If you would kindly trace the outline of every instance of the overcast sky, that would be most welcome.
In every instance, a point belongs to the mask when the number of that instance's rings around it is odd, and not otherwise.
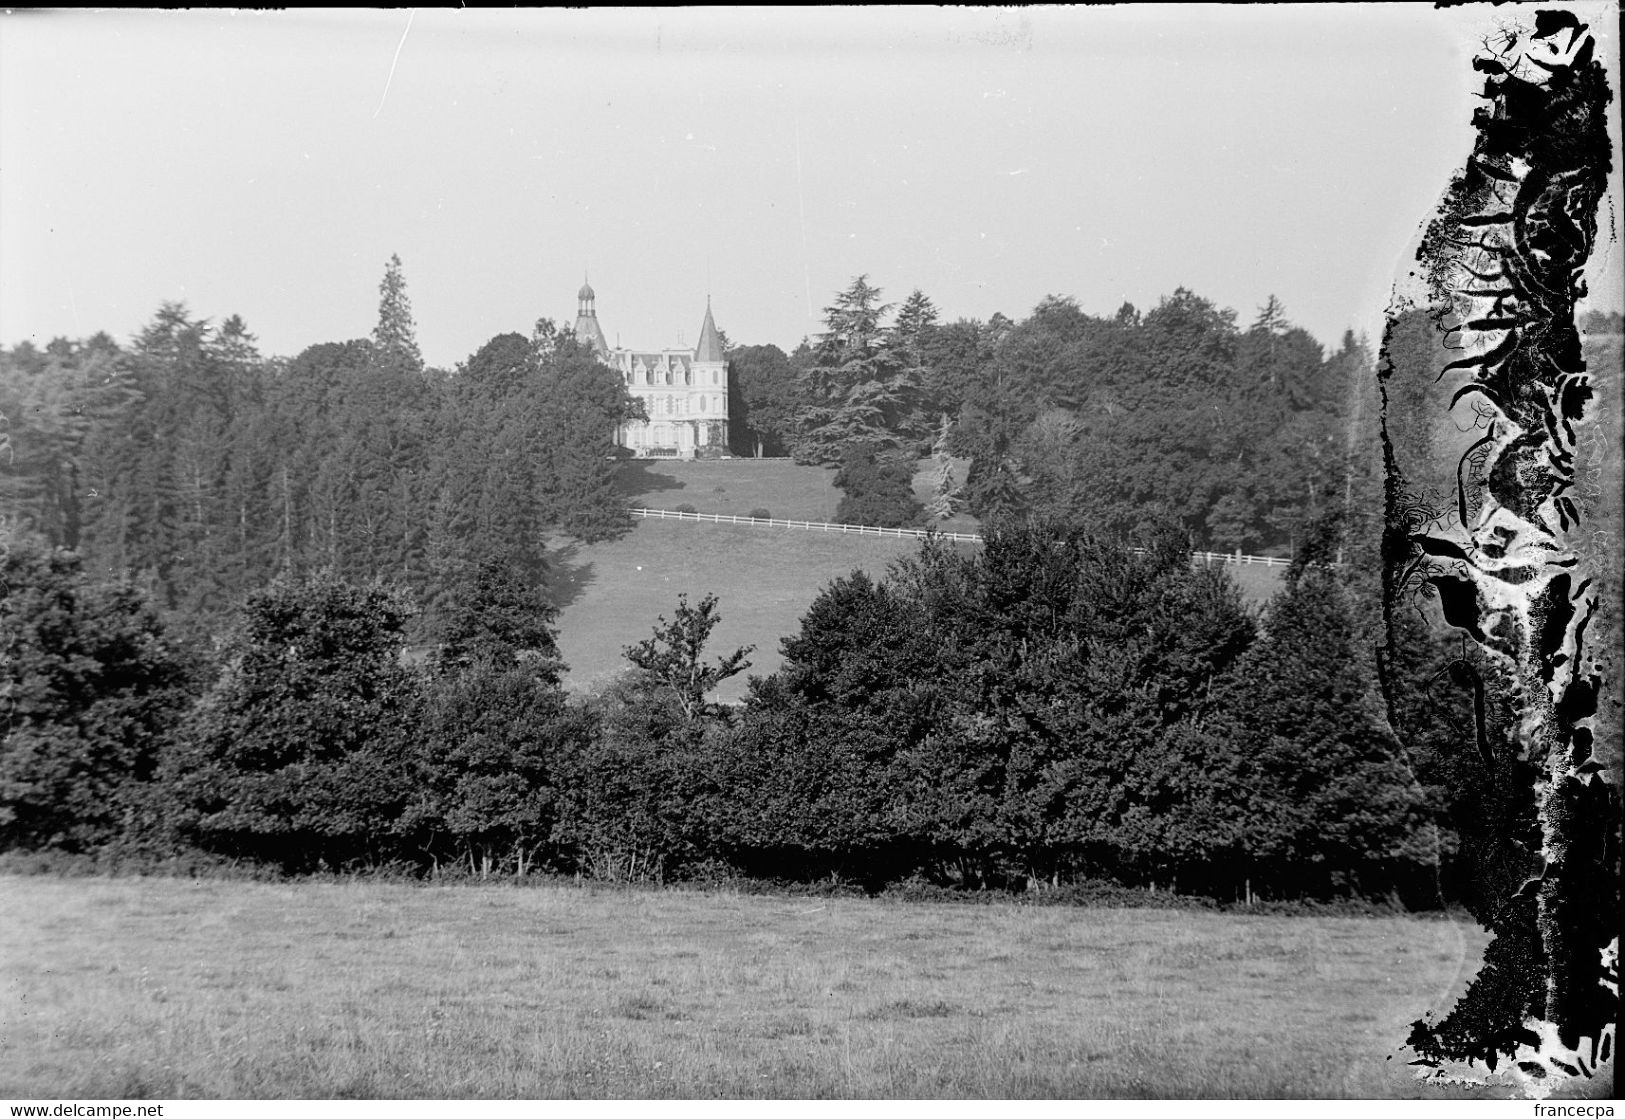
[[[694,341],[709,293],[718,323],[735,342],[793,345],[819,328],[819,308],[860,272],[895,300],[920,287],[947,318],[1026,315],[1047,294],[1073,295],[1088,312],[1108,315],[1125,299],[1147,308],[1182,284],[1249,319],[1272,292],[1291,318],[1331,345],[1350,327],[1379,337],[1386,294],[1416,229],[1471,146],[1472,46],[1518,8],[1434,10],[1423,5],[974,9],[53,13],[0,15],[0,344],[105,331],[125,340],[167,299],[213,319],[240,313],[271,355],[371,332],[385,260],[401,255],[425,358],[448,368],[496,334],[574,315],[576,290],[589,270],[609,340],[649,348]],[[1617,309],[1619,245],[1610,244],[1611,288],[1598,302]],[[1614,16],[1593,23],[1617,65]]]

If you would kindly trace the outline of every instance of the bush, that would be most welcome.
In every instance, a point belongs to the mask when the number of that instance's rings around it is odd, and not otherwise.
[[[684,503],[675,507],[674,511],[679,513],[692,514],[697,513],[697,509],[692,504]]]
[[[650,692],[634,682],[623,681],[611,686],[590,708],[595,732],[570,741],[570,750],[561,758],[557,837],[562,852],[578,872],[599,880],[663,882],[684,866],[705,860],[710,845],[705,840],[706,791],[702,774],[701,732],[688,721],[674,697]]]
[[[846,449],[834,484],[844,492],[835,516],[839,523],[888,527],[916,527],[924,522],[924,509],[914,497],[912,490],[912,468],[906,463],[881,459],[877,448],[872,444],[859,444]]]
[[[395,592],[378,586],[359,588],[326,574],[307,580],[280,580],[248,598],[220,680],[188,720],[165,769],[175,821],[182,834],[206,850],[269,861],[294,871],[378,863],[393,855],[393,835],[412,793],[407,748],[421,712],[420,678],[400,664],[401,633],[411,609]]]
[[[573,849],[578,868],[596,878],[662,881],[701,865],[714,865],[723,800],[714,771],[715,744],[724,734],[729,714],[708,699],[717,684],[749,668],[748,646],[706,665],[704,655],[709,635],[720,620],[714,596],[707,595],[694,607],[681,595],[673,620],[662,618],[650,638],[624,651],[635,671],[605,692],[595,704],[596,734],[584,736],[566,762],[567,770],[561,783],[560,840]]]
[[[412,781],[415,793],[400,826],[420,860],[432,863],[438,877],[450,865],[464,864],[483,877],[495,871],[522,876],[553,861],[558,772],[563,756],[582,752],[593,726],[584,712],[568,706],[559,687],[523,665],[500,668],[487,663],[436,679],[429,692],[424,719],[413,754]]]
[[[751,510],[748,515],[752,518],[768,520],[772,519],[772,514],[769,509],[758,507]]]

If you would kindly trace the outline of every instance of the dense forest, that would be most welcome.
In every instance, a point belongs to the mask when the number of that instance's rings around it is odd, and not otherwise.
[[[1302,525],[1348,502],[1352,477],[1375,478],[1377,426],[1372,355],[1364,341],[1348,332],[1333,353],[1286,319],[1282,304],[1272,296],[1245,330],[1233,314],[1181,288],[1145,314],[1126,304],[1108,319],[1087,315],[1069,298],[1049,297],[1019,324],[1003,317],[941,324],[930,299],[917,290],[895,309],[861,276],[825,308],[826,333],[789,356],[772,346],[743,346],[730,353],[735,396],[731,434],[737,452],[792,454],[801,461],[850,464],[853,458],[910,462],[939,447],[972,463],[958,491],[940,492],[938,512],[958,505],[984,520],[1031,515],[1061,517],[1119,539],[1142,530],[1158,516],[1172,516],[1204,549],[1288,553]]]
[[[1224,899],[1366,896],[1426,906],[1470,888],[1453,863],[1493,795],[1470,752],[1471,694],[1448,685],[1455,653],[1420,638],[1407,649],[1417,693],[1378,697],[1374,423],[1369,355],[1353,336],[1329,357],[1271,301],[1248,330],[1188,291],[1103,321],[1050,298],[1024,322],[940,324],[919,292],[893,314],[861,277],[827,309],[829,332],[791,355],[763,346],[734,347],[734,438],[750,453],[786,453],[835,467],[853,517],[919,519],[903,468],[926,453],[972,461],[962,486],[946,469],[932,516],[964,503],[985,522],[986,546],[969,555],[931,541],[879,580],[857,573],[824,588],[782,647],[786,662],[733,709],[712,702],[717,683],[748,670],[750,650],[708,650],[718,604],[680,600],[627,655],[623,680],[588,697],[564,692],[544,539],[610,537],[630,527],[609,433],[635,408],[616,375],[551,323],[493,339],[452,372],[423,367],[398,260],[389,263],[372,338],[313,346],[290,361],[262,357],[240,319],[213,326],[170,304],[125,348],[105,336],[3,352],[0,560],[0,849],[100,859],[242,861],[288,871],[397,868],[414,874],[563,872],[620,880],[748,878],[1052,890],[1095,881]],[[1259,617],[1221,572],[1191,567],[1192,546],[1293,548],[1286,587]],[[1588,324],[1617,361],[1618,317]],[[409,639],[435,646],[426,665],[402,657]],[[1405,713],[1409,741],[1394,738],[1384,707]]]
[[[378,323],[370,339],[313,345],[291,360],[263,358],[240,318],[213,325],[170,303],[124,348],[102,334],[77,343],[58,338],[41,351],[24,344],[3,355],[0,408],[6,419],[7,469],[0,471],[0,504],[20,527],[84,556],[89,572],[139,587],[167,616],[211,620],[280,572],[327,570],[349,579],[387,578],[411,589],[430,610],[466,567],[480,557],[499,556],[534,569],[549,529],[589,541],[624,531],[631,523],[615,487],[608,432],[635,407],[615,374],[544,319],[530,335],[499,334],[451,373],[423,367],[401,269],[395,259],[383,279]]]
[[[637,408],[614,374],[551,322],[493,338],[452,371],[424,368],[399,260],[388,265],[371,338],[313,345],[290,360],[262,356],[240,317],[213,324],[169,303],[125,346],[104,335],[0,351],[0,506],[14,525],[83,555],[89,572],[141,587],[166,614],[213,618],[279,572],[329,569],[348,579],[382,576],[406,585],[432,609],[468,562],[493,554],[534,566],[548,532],[592,541],[628,530],[627,498],[616,490],[610,431]],[[731,346],[732,440],[738,454],[786,454],[839,468],[845,521],[891,525],[926,523],[909,487],[917,460],[933,452],[971,465],[946,471],[931,514],[1059,517],[1122,539],[1169,515],[1204,549],[1289,552],[1299,527],[1347,499],[1352,455],[1373,462],[1375,413],[1358,391],[1370,385],[1370,354],[1352,335],[1330,357],[1271,300],[1250,329],[1184,290],[1143,316],[1128,306],[1111,319],[1092,318],[1067,299],[1048,298],[1024,321],[938,323],[930,300],[917,291],[894,311],[862,276],[826,308],[826,333],[787,356],[775,346]]]

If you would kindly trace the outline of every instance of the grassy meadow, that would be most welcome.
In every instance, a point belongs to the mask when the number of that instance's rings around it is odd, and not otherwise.
[[[711,659],[746,644],[755,644],[750,672],[723,682],[716,697],[728,701],[744,696],[746,675],[770,673],[780,667],[779,640],[799,630],[800,619],[825,585],[860,568],[878,579],[894,559],[913,552],[918,542],[906,539],[847,536],[804,530],[643,519],[621,540],[569,547],[555,553],[555,584],[568,579],[570,597],[558,620],[560,650],[570,669],[568,685],[580,689],[597,688],[626,667],[622,649],[649,636],[659,616],[672,617],[680,592],[695,601],[708,592],[716,594],[722,620],[710,639]]]
[[[857,569],[879,579],[892,561],[917,549],[917,541],[802,530],[641,519],[624,538],[588,546],[561,541],[553,546],[553,579],[566,603],[558,621],[561,652],[570,668],[569,686],[585,691],[599,687],[625,668],[622,648],[648,637],[659,616],[671,616],[680,592],[695,600],[708,592],[717,594],[722,621],[712,637],[715,655],[754,643],[751,674],[765,675],[780,667],[779,641],[799,629],[800,618],[826,584]],[[635,504],[667,509],[689,504],[698,512],[743,516],[760,507],[783,519],[831,521],[840,498],[829,469],[798,465],[787,459],[737,459],[718,461],[638,461],[624,465],[621,486]],[[1226,566],[1249,603],[1259,606],[1280,587],[1281,568]],[[744,696],[745,675],[723,683],[717,698],[730,701]],[[940,526],[946,531],[976,532],[975,519],[958,515]],[[918,495],[930,497],[929,459],[915,481]]]
[[[1474,972],[1485,940],[1476,927],[1436,919],[1242,916],[1192,911],[1037,908],[539,886],[531,888],[8,877],[0,879],[0,1096],[21,1098],[578,1097],[616,1098],[1403,1097],[1423,1094],[1396,1048],[1414,1017],[1443,1008]]]
[[[747,516],[755,508],[765,508],[776,518],[832,522],[842,494],[834,485],[835,470],[817,466],[802,466],[787,458],[769,459],[736,458],[725,460],[640,460],[623,463],[617,485],[635,504],[652,508],[673,509],[686,504],[703,513]]]

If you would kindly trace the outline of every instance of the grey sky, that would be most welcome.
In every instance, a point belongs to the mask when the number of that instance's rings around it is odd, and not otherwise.
[[[0,342],[137,331],[163,300],[182,300],[199,316],[243,315],[269,354],[368,334],[385,260],[401,255],[426,358],[449,367],[501,331],[526,331],[538,316],[569,320],[584,270],[589,270],[610,342],[650,347],[693,341],[710,292],[718,324],[737,342],[792,345],[818,328],[818,309],[860,272],[896,300],[921,287],[948,317],[1024,316],[1045,294],[1065,294],[1103,315],[1127,298],[1144,308],[1182,284],[1250,319],[1269,294],[1328,345],[1350,327],[1377,335],[1389,285],[1416,229],[1471,144],[1473,44],[1517,8],[1346,5],[1000,9],[56,13],[0,16]],[[1611,8],[1591,8],[1611,57],[1619,59]],[[1605,307],[1619,307],[1617,240],[1610,248]]]

